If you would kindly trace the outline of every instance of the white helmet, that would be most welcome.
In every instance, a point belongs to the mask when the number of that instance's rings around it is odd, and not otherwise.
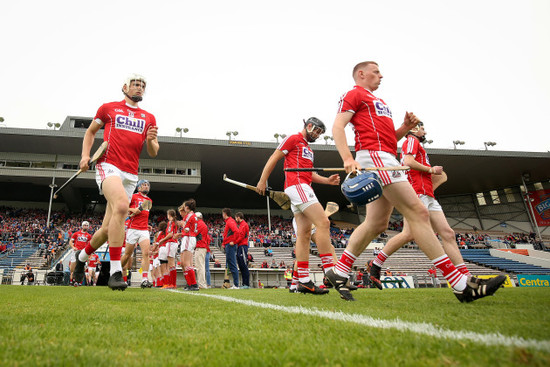
[[[146,85],[147,83],[146,78],[141,75],[135,73],[128,75],[123,84],[129,87],[132,81],[141,81]]]
[[[82,223],[82,227],[87,226],[88,226],[91,224],[87,221],[83,221]]]
[[[203,219],[203,216],[201,212],[195,212],[195,216],[199,219]]]

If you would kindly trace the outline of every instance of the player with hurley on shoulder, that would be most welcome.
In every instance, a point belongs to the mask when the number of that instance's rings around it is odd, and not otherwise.
[[[133,254],[136,244],[140,246],[142,257],[141,263],[142,273],[142,277],[141,288],[148,288],[152,287],[152,283],[148,279],[149,267],[150,263],[149,259],[150,245],[149,220],[149,212],[152,205],[152,200],[148,196],[150,189],[150,183],[146,180],[140,180],[137,185],[138,192],[132,195],[129,211],[130,217],[126,234],[126,248],[121,260],[123,269],[127,270],[131,264],[130,260]]]
[[[99,187],[100,193],[104,195],[107,201],[106,210],[101,228],[95,232],[90,244],[78,254],[74,274],[77,281],[84,277],[84,267],[89,255],[96,251],[102,244],[108,241],[110,258],[110,277],[107,285],[114,290],[125,290],[127,285],[122,276],[121,256],[122,246],[125,237],[124,222],[128,212],[130,199],[136,187],[140,153],[145,145],[149,156],[156,157],[159,150],[159,144],[157,138],[157,125],[154,115],[140,108],[138,104],[143,98],[146,87],[146,81],[144,77],[133,73],[125,81],[122,88],[125,100],[104,104],[100,107],[85,134],[83,141],[80,168],[83,172],[87,171],[90,158],[90,152],[95,136],[100,129],[104,126],[104,140],[108,142],[108,148],[96,164],[96,181]]]
[[[297,289],[300,293],[326,294],[329,290],[317,287],[311,279],[309,272],[309,251],[312,225],[316,226],[316,243],[318,247],[323,266],[333,264],[330,235],[330,222],[312,188],[310,183],[317,183],[333,185],[340,185],[340,176],[336,174],[326,177],[321,176],[314,172],[285,172],[285,192],[291,200],[291,209],[296,220],[296,264],[299,283]],[[284,168],[313,168],[314,154],[308,143],[315,142],[326,130],[324,123],[314,116],[304,122],[304,127],[299,133],[286,137],[280,144],[268,160],[264,168],[256,190],[259,194],[264,195],[267,185],[267,181],[279,160],[284,158]]]

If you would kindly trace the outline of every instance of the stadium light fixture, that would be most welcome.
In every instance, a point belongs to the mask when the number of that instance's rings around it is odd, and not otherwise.
[[[279,137],[283,139],[287,137],[286,136],[288,135],[284,134],[275,133],[274,136],[277,140],[277,143],[279,143]]]
[[[229,141],[231,141],[231,135],[236,136],[238,135],[238,132],[236,131],[230,131],[226,132],[227,137],[228,135]]]
[[[494,146],[498,144],[495,142],[487,141],[489,142],[484,142],[485,150],[488,150],[489,145],[490,146]]]
[[[330,140],[334,140],[335,139],[331,136],[326,135],[324,136],[325,144],[328,145],[328,141]]]
[[[431,140],[425,140],[423,143],[423,145],[428,145],[433,143],[433,140],[429,139]]]
[[[2,117],[0,117],[0,123],[4,122],[4,118]]]
[[[58,130],[59,129],[61,125],[60,123],[55,123],[49,122],[48,121],[47,126],[50,128],[54,130]]]
[[[180,138],[181,136],[182,138],[182,133],[186,133],[190,130],[188,128],[184,128],[178,127],[176,129],[176,133],[178,133]]]
[[[456,140],[453,141],[454,147],[455,150],[456,148],[456,146],[459,145],[464,145],[465,143],[464,141]]]

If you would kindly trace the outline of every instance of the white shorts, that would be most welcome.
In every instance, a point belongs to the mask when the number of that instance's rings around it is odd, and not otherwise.
[[[379,151],[360,150],[356,154],[356,160],[363,168],[376,167],[384,167],[399,166],[401,165],[394,155],[387,152]],[[405,171],[377,171],[377,173],[383,186],[399,182],[407,182],[408,180]]]
[[[96,182],[99,188],[100,194],[103,195],[102,188],[102,182],[108,177],[113,176],[117,176],[121,178],[123,185],[129,201],[130,201],[135,189],[138,179],[137,175],[122,171],[115,166],[108,163],[102,162],[97,164],[96,165]]]
[[[442,208],[436,199],[430,196],[426,195],[418,195],[418,196],[426,208],[430,211],[443,211]]]
[[[160,261],[158,257],[154,259],[153,260],[153,268],[158,268],[160,265]],[[163,248],[165,248],[164,246]]]
[[[146,240],[150,240],[150,235],[148,230],[147,230],[128,229],[126,235],[126,243],[130,245],[133,245],[141,243],[141,242]]]
[[[74,251],[76,250],[70,250],[72,251],[70,261],[72,263],[76,262],[76,252],[79,250]]]
[[[167,256],[173,258],[175,258],[177,253],[178,245],[178,243],[176,242],[167,242],[166,245],[167,249],[168,247],[168,252]]]
[[[304,184],[300,184],[287,187],[284,191],[289,197],[291,201],[291,209],[293,213],[302,213],[306,209],[313,204],[318,203],[318,200],[313,190],[310,185]]]
[[[168,251],[168,247],[164,246],[160,247],[159,246],[159,251],[158,260],[167,261]]]
[[[180,252],[181,253],[183,253],[183,251],[188,251],[193,252],[196,246],[196,237],[185,236],[181,239]]]

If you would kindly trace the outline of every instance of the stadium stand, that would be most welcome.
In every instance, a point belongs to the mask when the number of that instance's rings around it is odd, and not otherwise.
[[[492,256],[489,249],[462,249],[461,253],[464,259],[470,262],[506,272],[518,274],[536,274],[540,275],[545,274],[550,274],[550,268],[547,268],[508,259]]]

